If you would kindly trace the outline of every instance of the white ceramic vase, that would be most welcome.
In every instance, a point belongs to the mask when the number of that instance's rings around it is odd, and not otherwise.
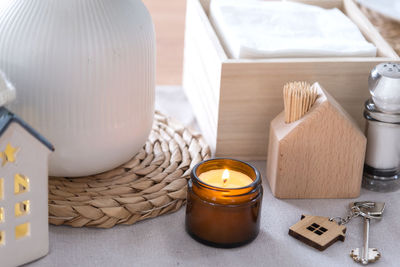
[[[154,28],[148,11],[140,0],[0,0],[0,67],[6,74],[17,89],[17,100],[9,107],[50,140],[55,146],[56,150],[50,158],[50,175],[75,177],[99,173],[113,168],[130,159],[144,144],[152,126],[154,110],[155,66],[155,45]]]

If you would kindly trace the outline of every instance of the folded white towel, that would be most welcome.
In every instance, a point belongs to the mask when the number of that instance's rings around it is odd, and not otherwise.
[[[231,58],[250,58],[305,57],[376,57],[376,47],[372,44],[367,42],[355,24],[338,9],[325,9],[315,6],[292,2],[286,2],[250,0],[212,0],[210,8],[210,19],[228,53]]]

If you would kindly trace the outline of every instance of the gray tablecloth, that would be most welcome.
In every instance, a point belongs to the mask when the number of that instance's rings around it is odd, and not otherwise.
[[[273,197],[267,184],[264,179],[264,194],[260,235],[250,244],[236,249],[217,249],[199,244],[188,236],[184,229],[184,208],[173,214],[166,215],[129,226],[118,226],[108,230],[83,228],[79,229],[61,226],[50,226],[50,254],[28,266],[175,266],[281,266],[357,266],[349,256],[351,249],[362,246],[362,220],[357,218],[347,225],[346,242],[337,242],[323,252],[307,246],[288,235],[288,228],[300,219],[301,214],[328,216],[346,216],[348,204],[351,200],[346,199],[324,200],[280,200]],[[371,228],[370,245],[379,249],[383,257],[372,266],[400,266],[400,192],[382,194],[363,190],[359,200],[368,200],[385,201],[387,205],[383,220],[379,222],[373,221]],[[188,125],[196,126],[190,107],[180,87],[157,87],[157,109],[167,114],[172,115]],[[265,161],[253,162],[263,175],[265,172]]]

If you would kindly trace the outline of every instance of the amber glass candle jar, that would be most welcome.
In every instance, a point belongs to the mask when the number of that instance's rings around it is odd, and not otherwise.
[[[188,186],[186,214],[186,230],[193,238],[208,245],[219,247],[235,247],[243,245],[250,242],[258,236],[260,226],[261,208],[263,192],[260,175],[258,170],[252,166],[244,162],[236,160],[224,158],[218,158],[201,162],[193,168]],[[252,182],[246,186],[237,188],[224,188],[211,185],[204,182],[199,177],[203,173],[213,170],[219,170],[221,169],[239,172],[246,175],[251,178]]]

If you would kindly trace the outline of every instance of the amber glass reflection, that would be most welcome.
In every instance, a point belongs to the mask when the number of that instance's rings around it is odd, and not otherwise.
[[[244,162],[231,159],[220,158],[202,162],[193,168],[188,188],[186,215],[186,230],[195,239],[205,244],[220,247],[234,247],[246,244],[256,238],[259,232],[260,225],[261,207],[263,191],[259,172],[252,166]],[[245,187],[232,189],[215,187],[204,183],[198,178],[201,173],[216,169],[225,169],[239,171],[249,176],[254,182]]]

